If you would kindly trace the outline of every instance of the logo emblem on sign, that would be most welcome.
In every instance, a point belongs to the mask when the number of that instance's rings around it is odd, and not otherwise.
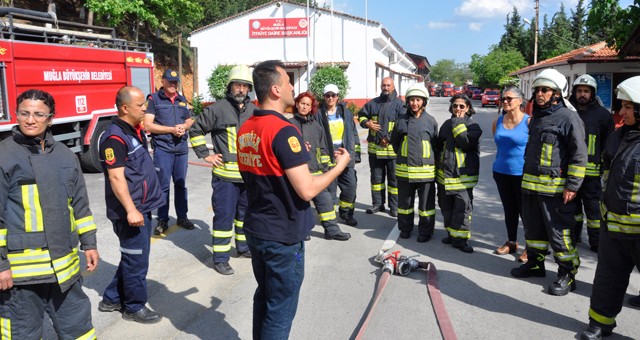
[[[288,142],[291,149],[294,153],[297,153],[301,151],[301,146],[298,140],[295,136],[291,136],[293,137],[289,137]]]

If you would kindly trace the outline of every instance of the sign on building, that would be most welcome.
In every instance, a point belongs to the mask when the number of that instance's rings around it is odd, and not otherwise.
[[[281,38],[308,37],[308,19],[305,17],[300,17],[298,18],[275,18],[253,19],[249,20],[249,38],[253,39],[258,38]]]

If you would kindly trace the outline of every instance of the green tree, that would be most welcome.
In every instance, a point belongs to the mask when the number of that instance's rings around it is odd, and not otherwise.
[[[345,98],[350,88],[348,79],[343,69],[337,66],[321,67],[311,76],[309,90],[313,93],[315,97],[322,100],[324,87],[328,84],[333,84],[337,85],[340,91],[339,96],[341,98]]]
[[[207,80],[211,97],[217,100],[225,98],[226,94],[226,90],[229,77],[229,72],[235,65],[218,65],[212,72],[210,76]]]
[[[147,24],[149,28],[172,29],[176,27],[192,27],[203,18],[203,11],[201,6],[194,0],[174,0],[169,2],[162,0],[86,0],[85,6],[92,11],[105,22],[112,26],[117,26],[123,24]]]
[[[456,65],[455,60],[451,59],[441,59],[436,62],[431,68],[430,77],[432,81],[437,82],[450,81],[452,80],[452,76],[456,69]]]
[[[574,42],[572,38],[571,23],[565,12],[564,4],[561,4],[560,10],[553,15],[550,24],[547,20],[547,17],[544,18],[544,29],[539,36],[539,56],[538,60],[543,60],[551,58],[570,51],[581,46]]]
[[[521,17],[518,12],[516,7],[514,7],[513,12],[507,15],[507,21],[504,27],[506,32],[502,35],[500,42],[498,43],[499,48],[512,48],[519,49],[523,46],[524,30]]]
[[[594,42],[592,37],[588,33],[586,29],[587,10],[584,6],[584,0],[579,0],[575,11],[571,10],[571,37],[574,42],[581,46],[585,46]]]
[[[593,35],[599,40],[605,40],[609,46],[620,48],[629,39],[629,35],[635,28],[638,24],[638,19],[640,16],[640,0],[635,0],[633,4],[623,10],[619,5],[618,0],[600,0],[591,2],[591,7],[588,14],[586,24],[588,32]]]
[[[521,53],[517,50],[513,48],[501,49],[494,45],[486,56],[482,56],[477,54],[472,55],[472,60],[469,67],[474,73],[474,83],[482,87],[495,87],[510,80],[508,74],[521,68],[528,65]]]

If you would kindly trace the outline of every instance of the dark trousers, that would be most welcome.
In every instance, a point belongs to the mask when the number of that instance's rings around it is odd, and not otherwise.
[[[591,294],[589,315],[590,319],[590,324],[599,326],[604,330],[610,331],[616,326],[615,318],[621,311],[631,272],[636,267],[640,267],[640,240],[631,240],[612,238],[608,231],[602,230],[599,241],[598,261]],[[604,222],[602,228],[607,227]]]
[[[419,235],[430,236],[433,234],[435,226],[435,182],[411,182],[400,180],[398,182],[398,226],[400,231],[411,232],[414,226],[414,208],[416,192],[418,197],[418,213],[419,217],[418,230]]]
[[[339,214],[341,217],[352,216],[354,212],[357,186],[356,170],[352,167],[346,167],[333,183],[328,188],[331,195],[332,195],[334,204],[339,206]],[[341,189],[338,201],[337,188]]]
[[[253,272],[258,285],[254,295],[253,318],[253,339],[288,339],[292,323],[296,313],[300,289],[304,276],[304,260],[305,248],[304,241],[288,245],[279,242],[262,239],[247,233],[247,242],[251,251]]]
[[[64,292],[60,291],[60,286],[56,283],[50,283],[27,285],[16,285],[9,291],[0,291],[0,339],[42,339],[44,312],[48,314],[53,323],[54,329],[59,339],[96,339],[96,334],[91,322],[91,304],[89,299],[82,289],[82,278]]]
[[[600,196],[602,191],[601,178],[594,176],[585,176],[583,183],[580,188],[575,199],[576,205],[575,219],[576,223],[574,235],[574,243],[580,240],[583,228],[584,216],[586,214],[587,220],[587,232],[590,246],[598,246],[601,220],[600,203]],[[584,214],[583,216],[583,208],[584,206]]]
[[[398,199],[397,195],[398,195],[397,181],[395,171],[396,159],[380,159],[374,154],[369,153],[370,180],[371,184],[372,204],[374,206],[385,205],[385,177],[387,181],[388,203],[389,208],[396,209],[398,205],[397,201]]]
[[[519,219],[522,214],[522,193],[521,188],[522,176],[510,175],[502,174],[494,171],[493,175],[503,207],[507,232],[508,240],[513,242],[517,242],[517,235]]]
[[[112,221],[115,234],[118,236],[120,245],[121,259],[114,277],[112,281],[107,287],[103,294],[103,301],[110,303],[120,303],[124,306],[124,310],[128,312],[136,312],[144,307],[147,301],[147,287],[146,276],[148,271],[150,248],[150,240],[152,229],[151,212],[144,213],[144,226],[138,227],[129,226],[126,220],[120,220]]]
[[[555,262],[559,265],[560,269],[576,274],[580,263],[579,257],[576,249],[573,245],[572,238],[572,232],[574,228],[575,221],[574,217],[575,205],[573,201],[564,204],[562,196],[549,196],[534,194],[523,193],[522,216],[524,227],[527,251],[529,258],[537,258],[536,254],[546,255],[550,246],[554,253]]]
[[[169,200],[171,179],[173,178],[174,188],[174,202],[177,218],[183,218],[187,217],[188,207],[186,181],[188,162],[188,153],[182,154],[177,154],[169,153],[158,148],[154,149],[154,164],[158,171],[158,175],[165,203],[163,206],[158,208],[157,213],[158,220],[168,221],[168,217],[170,198]]]
[[[245,183],[235,183],[223,180],[214,175],[211,184],[213,189],[212,200],[212,206],[216,206],[212,227],[213,249],[213,258],[214,262],[228,262],[230,258],[231,240],[234,234],[234,226],[235,228],[235,236],[236,250],[239,252],[244,252],[248,250],[243,227],[243,223],[247,205],[247,197]]]
[[[437,192],[438,198],[438,204],[442,213],[444,226],[448,233],[454,242],[460,242],[470,238],[470,231],[473,207],[473,189],[446,192],[443,185],[438,184],[438,188]]]
[[[337,223],[336,213],[334,206],[333,198],[331,194],[328,189],[323,189],[317,196],[313,198],[314,205],[321,223],[321,224],[325,231],[325,234],[330,235],[335,235],[341,231]]]

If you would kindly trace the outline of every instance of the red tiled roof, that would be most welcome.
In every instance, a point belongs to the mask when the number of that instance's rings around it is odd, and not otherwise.
[[[245,11],[229,17],[222,19],[218,21],[193,30],[190,34],[193,34],[198,32],[234,19],[242,16],[253,11],[268,7],[277,2],[282,2],[306,8],[305,5],[287,0],[274,0],[259,6],[254,7]],[[333,10],[333,15],[338,15],[357,20],[362,21],[367,21],[367,19],[360,17]],[[331,14],[332,12],[330,9],[320,8],[321,7],[315,8],[311,7],[310,10],[321,11]],[[372,20],[368,20],[368,22],[379,26],[380,24],[379,22]]]
[[[536,64],[525,67],[509,74],[510,76],[514,76],[520,74],[536,70],[558,65],[578,63],[601,62],[619,62],[618,51],[614,50],[606,45],[606,42],[602,41],[595,44],[576,49],[555,57],[541,61]],[[640,57],[627,57],[623,60],[640,60]]]

